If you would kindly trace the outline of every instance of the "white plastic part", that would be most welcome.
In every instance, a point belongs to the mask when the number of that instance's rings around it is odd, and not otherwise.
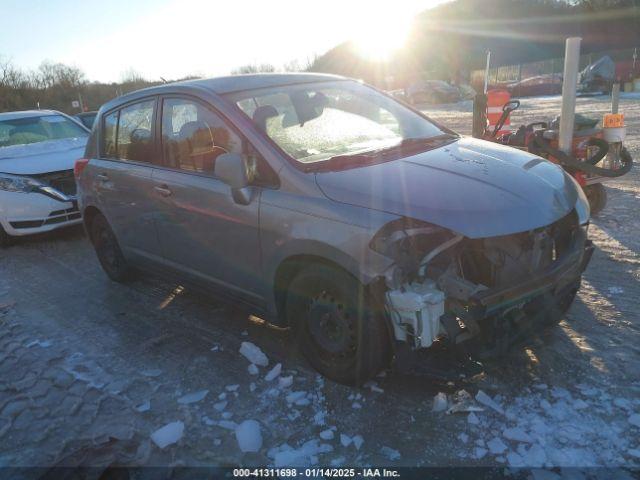
[[[435,283],[429,279],[421,284],[416,283],[405,285],[401,288],[387,292],[387,307],[391,317],[396,339],[400,341],[408,341],[411,336],[415,347],[422,348],[429,347],[435,340],[441,331],[440,318],[444,313],[444,304],[445,296],[443,292],[437,289]]]
[[[606,142],[611,143],[622,143],[626,138],[626,125],[621,127],[603,128],[603,137]]]

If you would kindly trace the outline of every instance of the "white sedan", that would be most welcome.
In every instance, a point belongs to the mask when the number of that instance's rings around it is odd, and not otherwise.
[[[13,237],[48,231],[82,222],[76,199],[76,187],[73,171],[75,160],[83,156],[89,133],[87,129],[63,113],[45,110],[0,113],[0,246],[6,246]]]

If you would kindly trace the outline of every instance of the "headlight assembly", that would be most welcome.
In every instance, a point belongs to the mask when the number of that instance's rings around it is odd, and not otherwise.
[[[0,173],[0,191],[4,191],[22,193],[39,193],[60,201],[70,201],[69,197],[53,188],[33,178],[10,174]]]

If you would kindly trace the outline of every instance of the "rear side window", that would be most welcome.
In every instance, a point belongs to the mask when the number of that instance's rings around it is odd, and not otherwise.
[[[149,163],[153,163],[154,151],[152,137],[153,121],[155,104],[155,100],[148,100],[143,102],[132,104],[105,116],[103,126],[103,144],[102,153],[103,157]]]
[[[188,171],[213,174],[216,159],[221,154],[230,152],[237,153],[242,153],[242,140],[234,131],[229,128],[222,118],[206,107],[191,100],[179,98],[164,99],[162,113],[162,141],[165,163],[170,167]]]

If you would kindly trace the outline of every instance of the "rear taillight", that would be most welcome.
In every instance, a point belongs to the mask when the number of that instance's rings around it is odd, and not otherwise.
[[[74,167],[74,176],[78,181],[84,169],[88,164],[89,163],[89,159],[82,158],[77,160],[76,161]]]

